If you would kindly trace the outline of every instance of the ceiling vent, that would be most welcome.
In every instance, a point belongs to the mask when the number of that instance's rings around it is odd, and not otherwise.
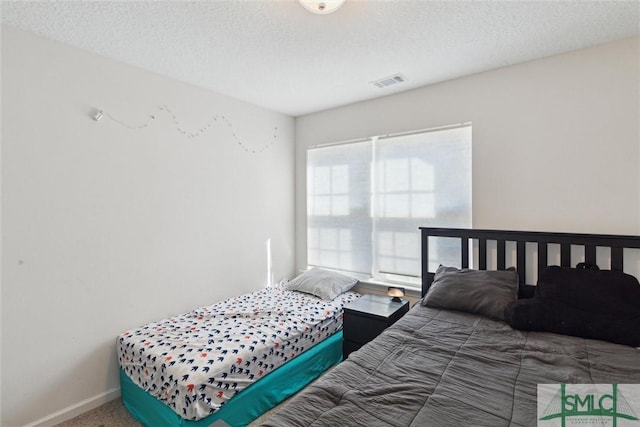
[[[395,75],[384,78],[372,82],[370,83],[379,88],[384,88],[398,84],[403,83],[407,81],[406,77],[400,74],[395,74]]]

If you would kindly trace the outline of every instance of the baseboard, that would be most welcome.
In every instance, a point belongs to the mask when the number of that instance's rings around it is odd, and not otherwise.
[[[71,419],[86,412],[98,407],[110,401],[120,397],[120,388],[116,388],[84,400],[31,423],[24,426],[25,427],[52,427],[58,424]]]

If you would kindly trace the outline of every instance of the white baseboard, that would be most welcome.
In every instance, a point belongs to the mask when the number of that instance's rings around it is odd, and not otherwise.
[[[24,426],[25,427],[52,427],[58,424],[71,419],[86,412],[98,407],[110,401],[120,397],[120,388],[116,388],[98,395],[84,400],[31,423]]]

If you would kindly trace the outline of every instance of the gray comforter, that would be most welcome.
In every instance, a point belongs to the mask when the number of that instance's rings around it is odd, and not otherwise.
[[[632,347],[549,333],[524,332],[513,329],[504,323],[479,316],[460,312],[433,309],[416,305],[410,312],[376,339],[365,346],[292,399],[263,425],[276,427],[301,426],[535,426],[537,422],[537,384],[578,383],[624,384],[640,382],[640,350]]]

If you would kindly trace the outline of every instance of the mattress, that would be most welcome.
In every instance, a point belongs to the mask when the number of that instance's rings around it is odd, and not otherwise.
[[[537,425],[537,385],[566,383],[617,384],[640,384],[640,348],[544,332],[526,332],[513,329],[503,322],[472,314],[448,310],[442,310],[416,305],[400,320],[331,371],[293,398],[263,425],[276,427],[295,426],[333,426],[338,425],[361,426],[528,426]]]
[[[145,426],[162,427],[208,427],[217,422],[223,422],[230,427],[244,427],[264,413],[302,389],[329,369],[342,361],[342,330],[334,334],[246,388],[213,414],[199,420],[185,420],[168,407],[133,383],[125,373],[120,369],[120,381],[123,403],[133,417]]]
[[[165,404],[184,419],[199,420],[215,412],[240,391],[342,328],[342,307],[360,295],[349,291],[328,302],[307,294],[276,288],[267,288],[139,327],[122,333],[117,340],[118,361],[122,370],[133,383]]]

